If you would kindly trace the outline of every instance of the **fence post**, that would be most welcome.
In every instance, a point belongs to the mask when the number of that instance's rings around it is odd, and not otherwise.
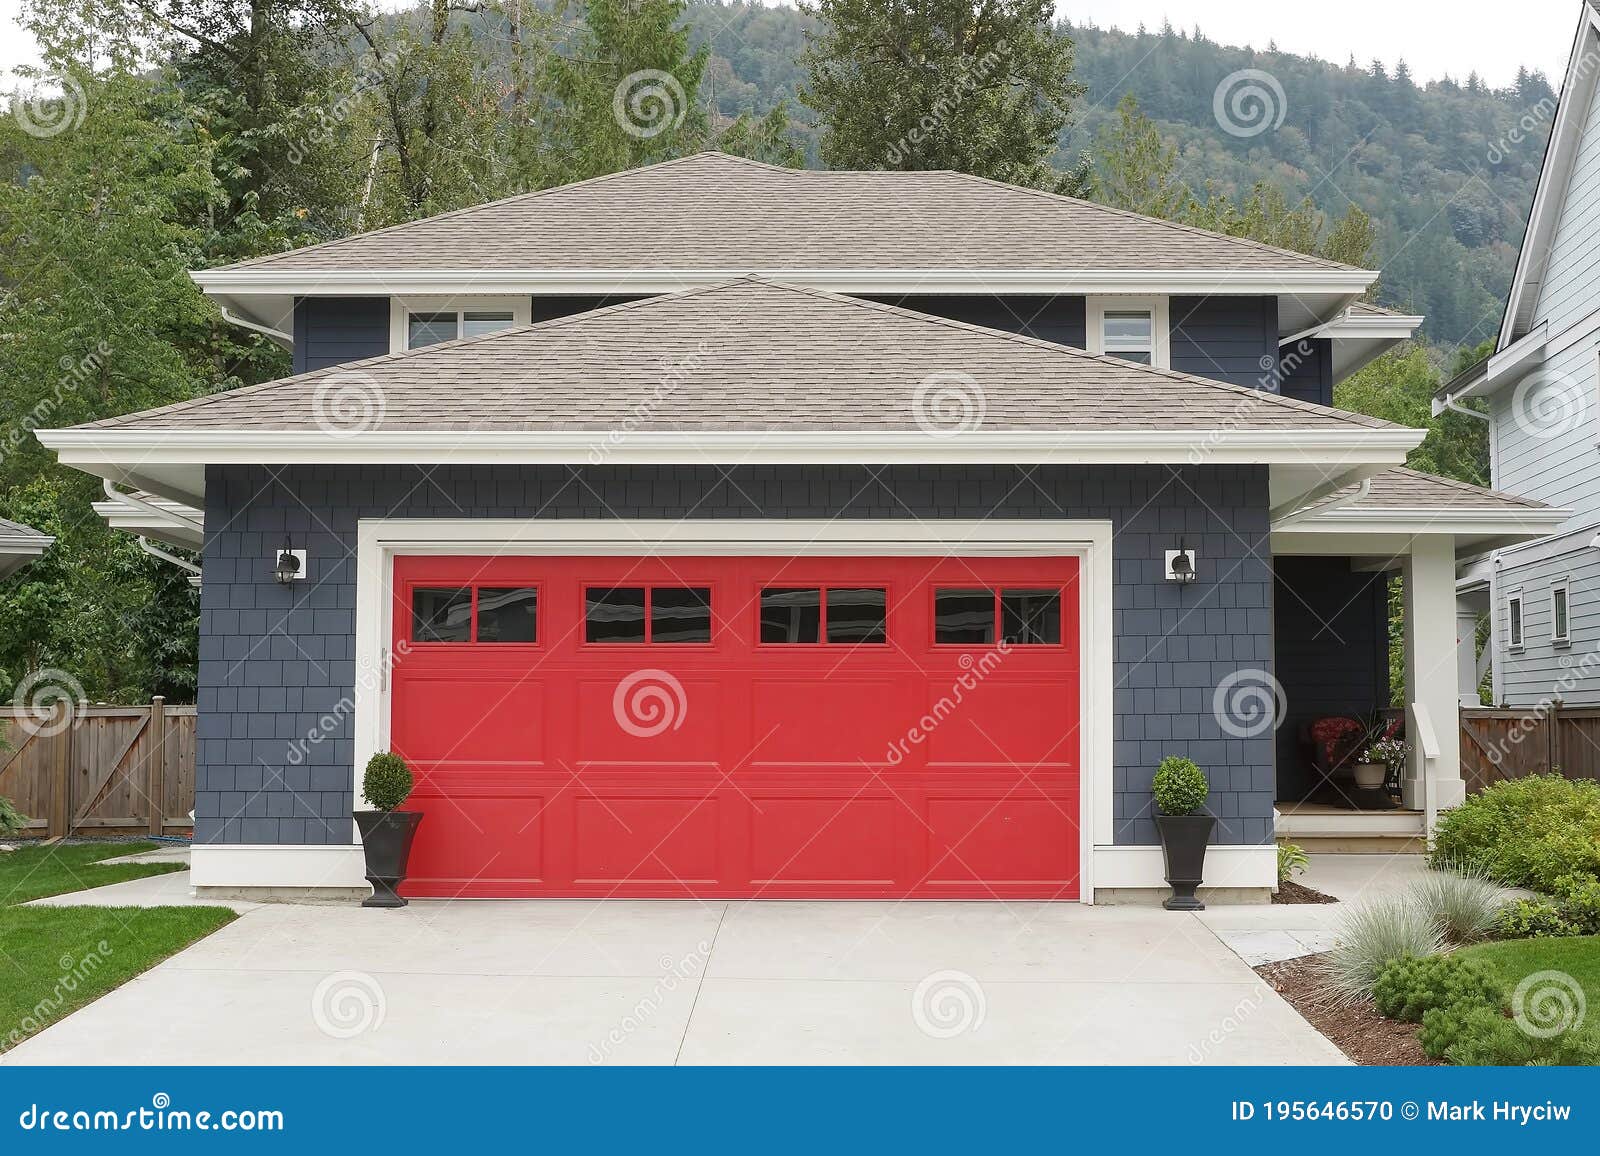
[[[52,837],[64,837],[70,833],[71,819],[71,747],[75,728],[71,724],[74,707],[71,702],[64,699],[56,703],[56,709],[62,713],[60,730],[48,737],[51,744],[51,802],[48,835]]]
[[[164,800],[167,727],[164,706],[164,697],[159,695],[152,698],[149,709],[150,750],[146,762],[146,792],[148,807],[148,834],[159,836],[164,833]]]
[[[1555,773],[1561,762],[1562,746],[1560,733],[1562,701],[1558,696],[1552,700],[1550,711],[1547,718],[1547,724],[1550,728],[1548,738],[1546,773]]]

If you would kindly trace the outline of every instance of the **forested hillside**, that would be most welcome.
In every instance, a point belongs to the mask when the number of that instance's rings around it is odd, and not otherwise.
[[[1418,86],[1404,70],[1357,63],[1339,65],[1282,53],[1219,46],[1192,30],[1131,33],[1065,26],[1077,44],[1077,76],[1087,90],[1078,119],[1063,141],[1058,164],[1066,169],[1089,147],[1125,92],[1135,93],[1142,109],[1178,148],[1181,177],[1199,192],[1208,183],[1235,197],[1262,179],[1278,185],[1294,200],[1307,193],[1333,218],[1353,202],[1369,213],[1377,226],[1383,303],[1428,315],[1427,335],[1445,346],[1473,345],[1495,332],[1550,126],[1555,97],[1544,77],[1533,73],[1506,90],[1490,90],[1472,76]],[[788,100],[796,132],[806,137],[813,164],[816,156],[810,113],[794,99],[804,79],[798,59],[809,18],[796,10],[696,0],[687,13],[695,42],[713,47],[707,82],[717,111],[728,118]],[[1283,93],[1279,126],[1244,138],[1220,130],[1212,108],[1219,82],[1241,69],[1259,69],[1274,78]]]

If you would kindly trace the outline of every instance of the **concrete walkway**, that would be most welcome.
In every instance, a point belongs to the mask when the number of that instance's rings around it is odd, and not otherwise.
[[[1148,908],[1088,908],[1072,903],[886,903],[551,901],[420,901],[395,912],[344,906],[246,905],[241,919],[0,1057],[11,1064],[288,1063],[965,1064],[1341,1064],[1345,1058],[1260,980],[1200,917]],[[129,902],[131,883],[72,896],[76,901]],[[182,887],[182,875],[146,881],[156,902]]]

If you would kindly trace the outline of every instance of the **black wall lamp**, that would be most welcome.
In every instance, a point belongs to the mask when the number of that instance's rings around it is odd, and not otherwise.
[[[1166,581],[1182,584],[1193,582],[1197,576],[1195,555],[1194,551],[1186,548],[1181,538],[1176,550],[1167,550],[1165,554],[1166,564]]]
[[[286,536],[282,546],[277,553],[273,572],[276,582],[285,585],[305,578],[306,568],[306,550],[293,548],[290,538]]]

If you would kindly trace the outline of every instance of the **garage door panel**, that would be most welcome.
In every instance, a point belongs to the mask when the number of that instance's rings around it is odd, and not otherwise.
[[[985,766],[1013,777],[1018,772],[1075,767],[1077,755],[1076,721],[1079,703],[1062,701],[1065,688],[1060,679],[1039,682],[990,679],[964,691],[957,702],[946,688],[932,687],[924,718],[936,720],[926,740],[928,767]]]
[[[890,797],[864,798],[857,794],[839,794],[802,797],[759,794],[751,795],[751,873],[755,884],[819,884],[865,886],[892,886],[898,875],[897,812],[902,805]]]
[[[575,690],[576,749],[587,763],[622,763],[639,764],[696,762],[715,765],[722,757],[722,687],[710,678],[678,677],[667,672],[644,669],[576,681]]]
[[[543,794],[473,794],[448,797],[414,795],[408,806],[424,813],[410,863],[412,894],[455,894],[497,881],[541,882],[544,876],[544,825],[548,797]]]
[[[755,679],[751,689],[751,743],[754,753],[748,762],[755,766],[836,764],[851,767],[885,764],[887,750],[904,732],[915,714],[904,681],[851,679],[820,670],[809,678]]]
[[[412,805],[424,812],[406,892],[414,895],[861,898],[1071,898],[1077,894],[1079,761],[1076,560],[1068,559],[500,557],[400,558],[395,565],[394,639],[409,638],[413,586],[475,590],[466,642],[415,644],[393,671],[389,743],[419,771]],[[1061,589],[1061,639],[1002,649],[938,641],[935,628],[936,587],[985,588],[993,588],[997,627],[1005,589]],[[646,638],[624,643],[588,642],[584,622],[593,586],[646,588]],[[516,643],[480,630],[481,587],[537,588],[537,616],[518,618]],[[688,585],[711,590],[712,641],[654,638]],[[817,618],[761,638],[763,590],[798,590]],[[886,643],[856,643],[863,608],[881,605]],[[830,606],[851,615],[834,631]]]
[[[1078,844],[1077,801],[1037,797],[961,795],[929,796],[926,811],[931,868],[927,878],[933,884],[1034,883],[1061,886],[1075,882]]]
[[[524,677],[511,678],[471,677],[455,673],[434,676],[416,675],[396,679],[391,729],[394,748],[408,759],[420,762],[514,760],[519,763],[539,764],[545,761],[547,744],[545,717],[547,690],[545,679]]]
[[[628,883],[715,884],[722,876],[719,801],[713,797],[579,797],[574,800],[576,857],[573,875],[577,882],[616,884]]]

